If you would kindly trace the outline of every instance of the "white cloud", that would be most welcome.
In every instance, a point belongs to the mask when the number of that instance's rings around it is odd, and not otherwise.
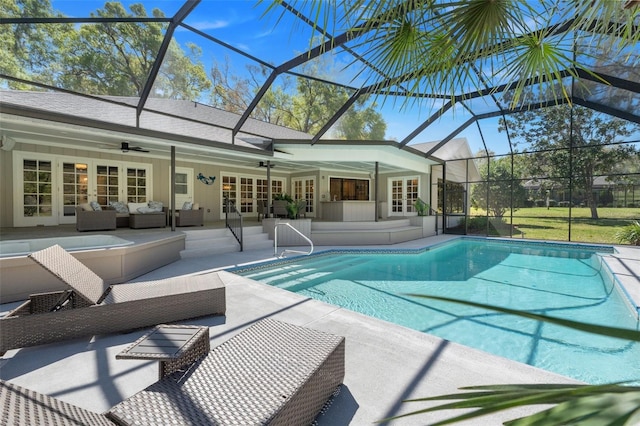
[[[217,20],[213,21],[202,21],[189,24],[199,30],[203,31],[207,30],[224,28],[229,26],[230,22],[226,20]]]

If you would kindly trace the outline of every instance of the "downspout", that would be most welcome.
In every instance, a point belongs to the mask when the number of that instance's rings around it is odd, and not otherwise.
[[[171,231],[175,231],[176,226],[175,223],[175,189],[176,167],[175,150],[175,146],[171,145],[171,169],[170,171],[171,175],[171,179],[170,192],[171,190],[170,199],[170,203],[171,207],[170,209],[171,227]]]
[[[375,163],[375,175],[374,188],[375,194],[374,198],[375,206],[374,213],[375,211],[375,222],[379,222],[379,163],[377,160]]]

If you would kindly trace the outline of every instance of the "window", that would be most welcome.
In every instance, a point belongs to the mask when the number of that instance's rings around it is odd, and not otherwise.
[[[369,180],[361,179],[335,178],[330,178],[330,194],[331,200],[348,200],[369,201]]]

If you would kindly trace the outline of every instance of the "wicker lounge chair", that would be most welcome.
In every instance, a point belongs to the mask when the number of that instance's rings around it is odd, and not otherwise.
[[[312,423],[345,377],[344,338],[319,331],[267,319],[259,322],[217,347],[204,358],[194,363],[186,373],[179,371],[164,377],[154,384],[113,407],[105,414],[98,414],[0,380],[0,407],[7,424],[36,424],[40,419],[48,424],[69,424],[112,425],[111,421],[118,425],[143,424],[148,426],[172,424],[197,425],[303,425]]]
[[[130,425],[143,418],[146,425],[165,425],[167,418],[178,424],[217,425],[248,425],[261,424],[309,425],[345,378],[345,346],[343,337],[270,319],[264,319],[214,349],[204,358],[198,361],[184,374],[177,372],[167,376],[112,408],[108,414],[120,424]],[[154,404],[155,410],[148,409],[150,404]]]
[[[31,295],[30,299],[0,320],[0,354],[4,354],[6,350],[55,342],[62,340],[130,330],[168,322],[210,315],[223,315],[226,309],[224,284],[215,273],[153,281],[114,285],[109,286],[97,275],[60,246],[56,245],[29,255],[29,257],[70,286],[71,290]]]

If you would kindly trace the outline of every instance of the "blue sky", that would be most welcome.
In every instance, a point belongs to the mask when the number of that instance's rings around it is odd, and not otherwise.
[[[291,14],[278,12],[264,17],[263,13],[270,0],[266,0],[263,5],[256,7],[256,0],[202,0],[184,22],[248,54],[275,65],[285,62],[309,48],[313,33],[310,27],[292,18]],[[386,139],[402,140],[436,111],[440,104],[425,104],[403,110],[393,99],[387,99],[378,109],[387,123]],[[177,29],[175,39],[182,44],[193,41],[204,49],[201,59],[207,71],[214,60],[223,64],[227,59],[234,73],[244,73],[246,64],[257,64],[244,57],[183,29]],[[411,143],[427,142],[442,139],[470,118],[470,113],[458,107],[454,115],[449,113],[415,138]],[[331,78],[338,82],[357,87],[364,83],[357,75],[358,67],[349,65],[354,58],[347,53],[341,52],[334,56]],[[87,0],[51,0],[53,8],[68,16],[85,17],[104,6],[105,1]],[[498,133],[498,119],[481,120],[482,134],[492,150],[499,153],[508,150],[505,133]],[[148,14],[156,7],[164,11],[166,16],[171,16],[184,4],[184,0],[157,0],[131,1],[125,0],[120,2],[128,9],[129,4],[138,3],[144,4]],[[467,138],[472,152],[476,152],[483,147],[476,123],[457,136]],[[479,108],[483,113],[487,107],[480,104]]]

